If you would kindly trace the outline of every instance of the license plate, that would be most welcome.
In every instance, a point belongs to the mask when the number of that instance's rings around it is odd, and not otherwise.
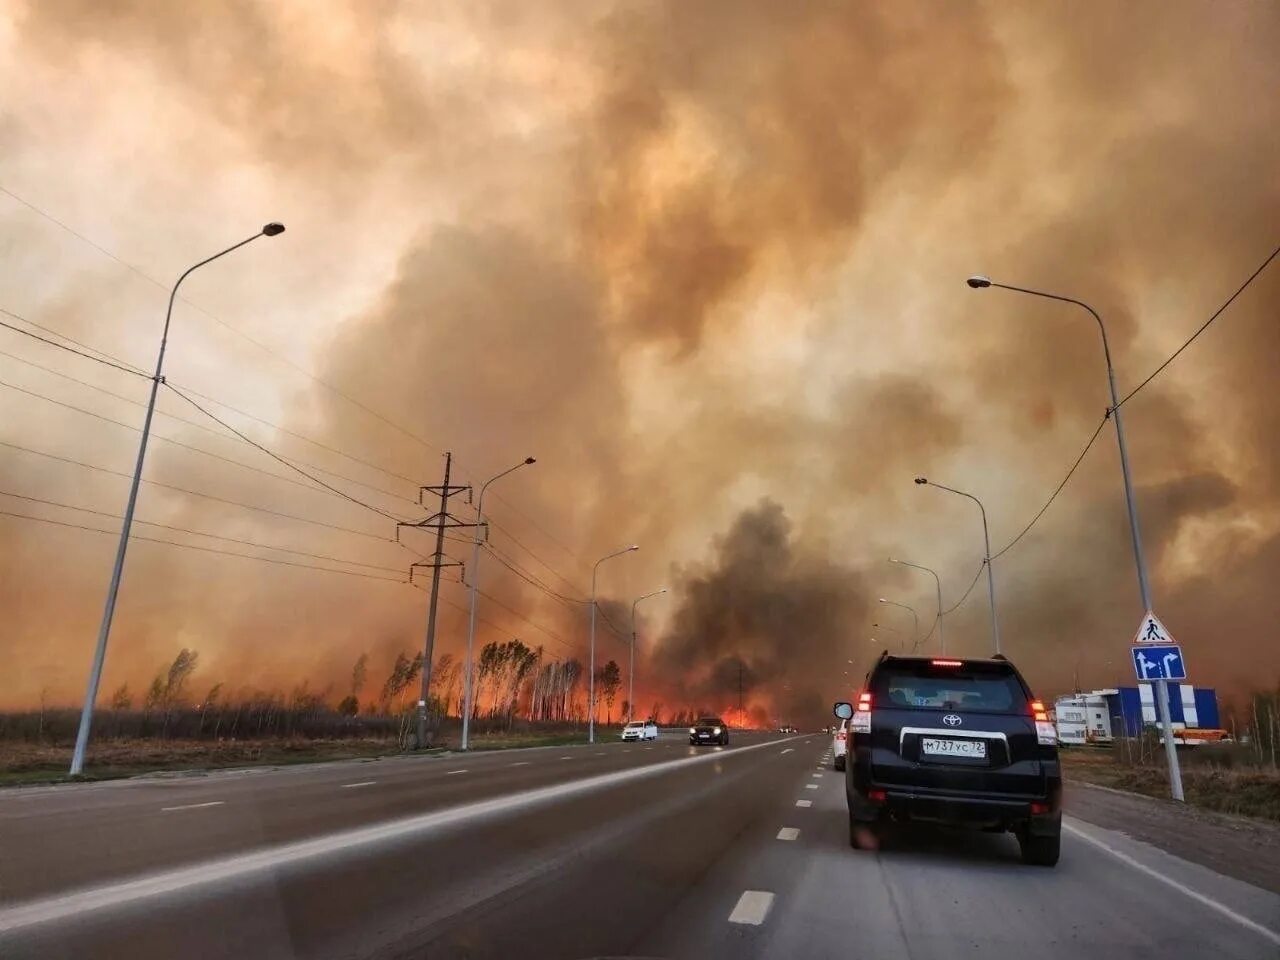
[[[930,755],[985,759],[987,755],[987,744],[980,740],[961,740],[934,738],[921,738],[921,753]]]

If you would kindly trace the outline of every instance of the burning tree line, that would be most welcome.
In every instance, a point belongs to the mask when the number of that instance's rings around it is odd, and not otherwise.
[[[419,693],[423,656],[399,652],[381,685],[371,685],[369,656],[363,652],[354,662],[345,690],[313,689],[305,680],[288,691],[245,687],[233,693],[223,681],[211,684],[202,696],[195,693],[199,652],[184,647],[138,697],[125,682],[112,692],[95,725],[107,737],[238,738],[286,736],[313,737],[406,737]],[[542,648],[531,648],[518,639],[486,643],[475,662],[472,718],[489,728],[511,728],[514,722],[581,723],[586,721],[586,671],[579,659],[547,659]],[[76,711],[42,706],[37,710],[0,715],[0,739],[61,740],[74,736]],[[447,652],[435,660],[427,708],[435,723],[463,715],[464,661]],[[598,718],[610,723],[621,679],[619,665],[611,659],[596,672]]]

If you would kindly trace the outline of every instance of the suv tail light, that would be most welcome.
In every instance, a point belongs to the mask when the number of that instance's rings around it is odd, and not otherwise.
[[[872,694],[868,691],[863,691],[858,695],[856,709],[850,723],[850,732],[857,733],[871,733],[871,716]]]
[[[1049,721],[1046,709],[1040,700],[1032,700],[1030,705],[1037,732],[1037,741],[1039,745],[1056,745],[1058,741],[1056,728],[1053,722]]]

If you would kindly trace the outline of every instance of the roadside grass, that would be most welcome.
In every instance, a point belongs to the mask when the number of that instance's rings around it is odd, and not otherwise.
[[[1268,766],[1241,766],[1233,757],[1224,764],[1204,747],[1179,751],[1185,799],[1189,804],[1212,811],[1280,821],[1280,772]],[[1122,751],[1085,747],[1067,747],[1060,751],[1064,772],[1068,778],[1163,799],[1168,797],[1168,769],[1160,762],[1130,763],[1124,761]]]
[[[0,786],[12,786],[116,779],[154,773],[219,770],[395,756],[410,752],[401,748],[396,738],[291,738],[282,737],[245,740],[198,740],[143,738],[104,739],[90,742],[83,775],[74,779],[67,775],[72,744],[0,740]],[[529,747],[586,744],[585,731],[535,730],[481,732],[471,736],[471,750],[484,751]],[[441,754],[458,747],[457,731],[446,731],[438,740],[438,746],[419,752],[423,755]],[[600,742],[616,739],[616,730],[598,728]]]

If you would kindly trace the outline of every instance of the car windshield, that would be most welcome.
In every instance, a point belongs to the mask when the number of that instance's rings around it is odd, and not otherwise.
[[[646,725],[642,722],[632,722],[627,724],[627,729],[641,729]]]
[[[960,666],[936,665],[930,661],[899,661],[887,664],[874,674],[872,684],[873,706],[1006,713],[1024,713],[1028,711],[1029,698],[1012,669],[1006,664],[981,661],[965,662]]]
[[[722,721],[717,718],[702,718],[697,721],[697,725],[702,726],[715,726],[722,725]]]

